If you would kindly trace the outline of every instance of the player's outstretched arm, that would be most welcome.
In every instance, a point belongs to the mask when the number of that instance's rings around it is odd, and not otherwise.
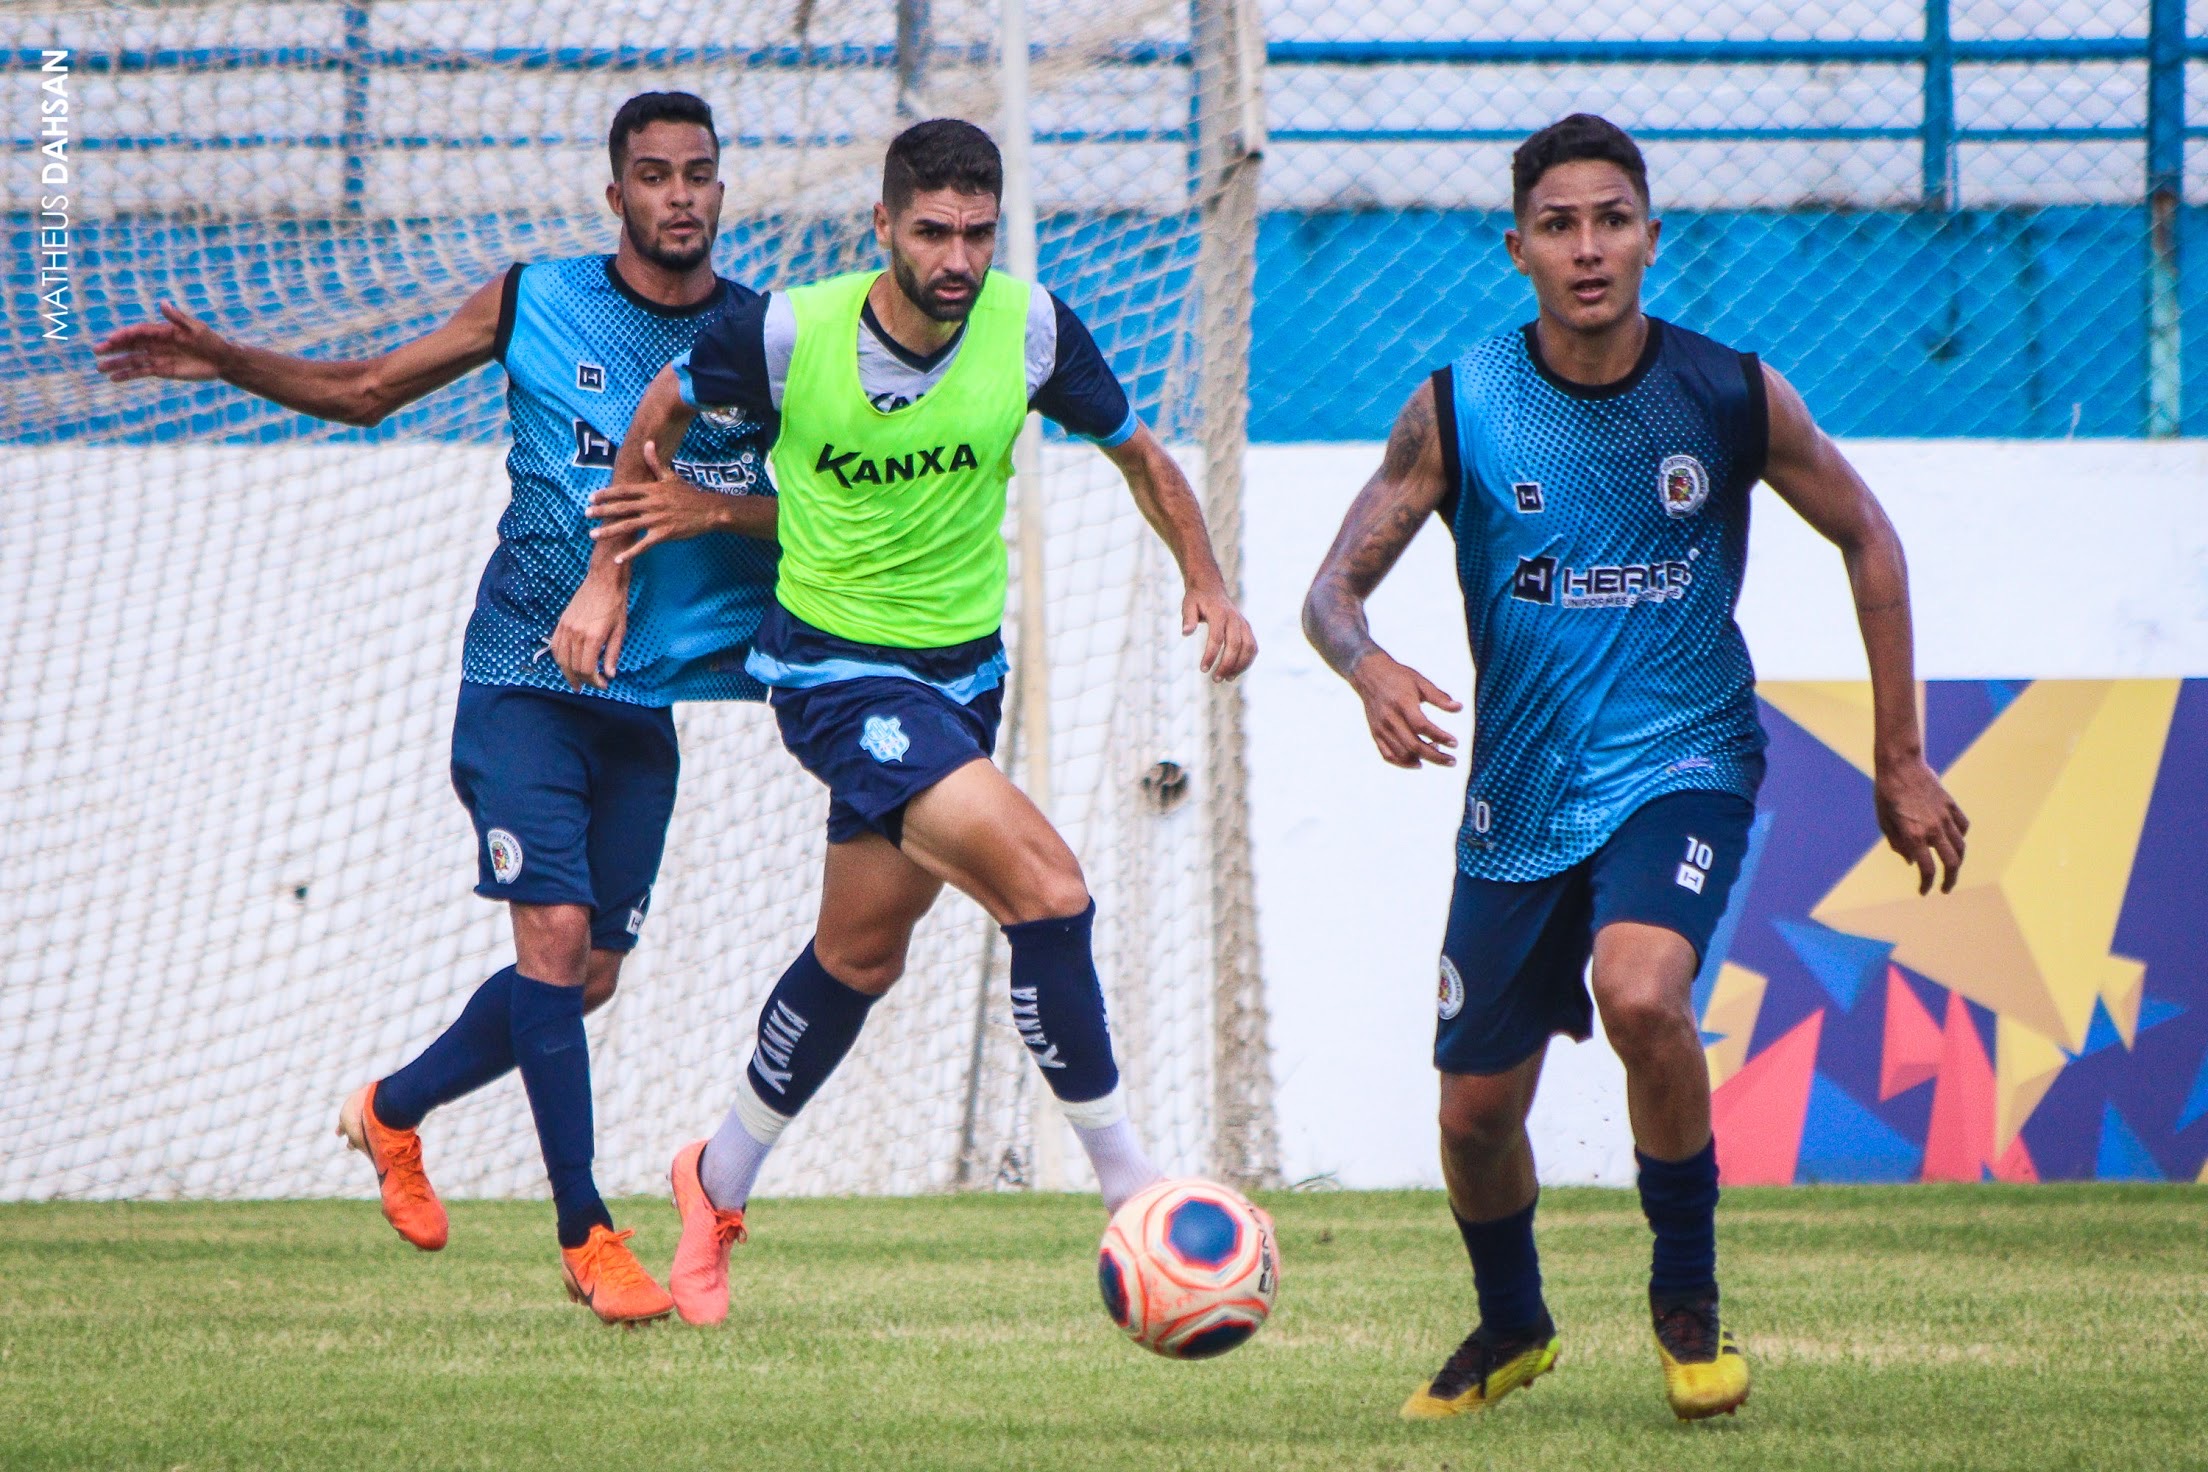
[[[338,361],[309,359],[236,343],[171,303],[161,304],[162,320],[122,328],[95,345],[96,367],[117,384],[152,377],[186,381],[220,380],[305,415],[352,425],[372,426],[397,409],[491,362],[495,352],[504,278],[499,278],[478,289],[446,323],[419,339],[376,358]]]
[[[1775,369],[1764,367],[1770,427],[1765,479],[1782,498],[1843,554],[1871,675],[1875,713],[1874,778],[1878,822],[1890,846],[1920,870],[1920,893],[1929,893],[1939,863],[1943,893],[1953,890],[1964,857],[1968,820],[1925,761],[1915,702],[1912,625],[1905,558],[1899,537],[1866,483],[1814,421],[1800,396]]]
[[[1232,680],[1248,668],[1258,651],[1253,629],[1232,600],[1217,562],[1201,508],[1182,470],[1145,426],[1138,425],[1133,436],[1103,452],[1119,468],[1139,509],[1171,551],[1184,578],[1183,625],[1184,637],[1202,624],[1208,632],[1200,666],[1216,680]]]
[[[1419,673],[1393,659],[1371,638],[1365,606],[1368,598],[1443,499],[1447,490],[1432,387],[1429,380],[1414,391],[1394,422],[1381,466],[1356,497],[1307,595],[1301,616],[1306,636],[1331,667],[1358,691],[1377,749],[1389,763],[1414,770],[1424,762],[1453,766],[1456,738],[1426,717],[1425,705],[1456,713],[1463,706]]]
[[[651,545],[723,531],[772,540],[777,526],[777,503],[772,496],[736,495],[706,490],[669,469],[695,413],[682,399],[679,381],[671,368],[662,370],[647,390],[616,455],[613,484],[592,496],[585,513],[601,523],[591,534],[601,547],[611,547],[614,564],[626,564]]]

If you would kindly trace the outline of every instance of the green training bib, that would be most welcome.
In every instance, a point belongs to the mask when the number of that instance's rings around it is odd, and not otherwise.
[[[779,501],[778,535],[782,549],[775,595],[784,608],[809,624],[846,639],[903,648],[937,648],[985,636],[1000,627],[1006,598],[1007,554],[1001,537],[1013,447],[1027,414],[1025,347],[1030,286],[991,270],[984,282],[953,362],[942,381],[914,404],[889,412],[876,409],[861,389],[856,361],[861,309],[878,271],[845,275],[788,292],[798,329],[783,396],[780,431],[771,453]]]

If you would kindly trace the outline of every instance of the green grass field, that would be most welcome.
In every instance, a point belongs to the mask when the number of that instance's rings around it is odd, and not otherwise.
[[[1277,1195],[1285,1277],[1275,1320],[1252,1344],[1209,1364],[1160,1362],[1124,1342],[1099,1309],[1090,1258],[1101,1222],[1090,1199],[1015,1197],[763,1202],[737,1262],[735,1311],[722,1329],[606,1329],[564,1300],[551,1253],[547,1205],[456,1203],[449,1249],[424,1257],[398,1243],[368,1203],[0,1206],[0,1466],[103,1468],[869,1468],[1483,1468],[2200,1467],[2208,1462],[2208,1191],[2196,1187],[1986,1187],[1731,1191],[1720,1220],[1728,1310],[1755,1365],[1755,1396],[1738,1418],[1682,1427],[1664,1409],[1642,1302],[1646,1234],[1630,1193],[1555,1190],[1543,1198],[1541,1244],[1565,1351],[1557,1373],[1483,1418],[1405,1426],[1394,1408],[1470,1326],[1470,1278],[1439,1196],[1418,1192]],[[617,1205],[655,1271],[671,1254],[673,1214],[662,1202]]]

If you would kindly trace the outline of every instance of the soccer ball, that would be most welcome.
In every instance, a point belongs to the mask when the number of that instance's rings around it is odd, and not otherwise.
[[[1277,1252],[1271,1219],[1232,1189],[1203,1179],[1183,1178],[1157,1182],[1126,1201],[1111,1218],[1099,1251],[1099,1282],[1107,1313],[1138,1344],[1170,1359],[1203,1359],[1223,1354],[1247,1340],[1263,1325],[1273,1306],[1278,1280]]]

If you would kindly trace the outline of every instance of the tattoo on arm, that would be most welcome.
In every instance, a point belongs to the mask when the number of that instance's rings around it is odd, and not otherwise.
[[[1391,430],[1381,467],[1358,494],[1308,594],[1302,615],[1306,636],[1336,672],[1347,678],[1364,655],[1377,647],[1370,634],[1364,604],[1445,494],[1431,384],[1424,384],[1409,398]]]

